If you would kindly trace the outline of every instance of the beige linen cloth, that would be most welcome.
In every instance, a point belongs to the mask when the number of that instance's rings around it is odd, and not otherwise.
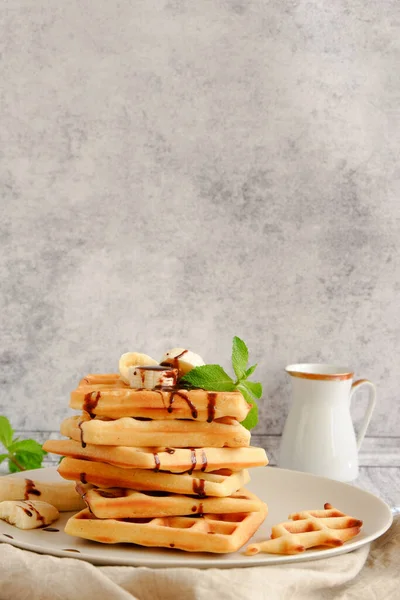
[[[229,600],[237,599],[250,600],[294,599],[298,600],[351,599],[357,598],[387,600],[400,598],[400,516],[397,516],[388,532],[369,546],[365,546],[354,552],[322,560],[264,567],[202,570],[181,568],[157,569],[126,567],[96,567],[81,560],[41,555],[18,549],[6,544],[0,544],[0,600],[100,600],[104,598],[108,600]]]

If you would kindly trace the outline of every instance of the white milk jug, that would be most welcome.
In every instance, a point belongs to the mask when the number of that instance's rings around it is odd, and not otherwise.
[[[279,467],[308,472],[340,481],[350,481],[358,477],[358,452],[366,432],[376,402],[376,392],[374,384],[364,378],[353,382],[353,373],[349,369],[329,364],[296,364],[286,367],[286,372],[291,376],[293,399],[292,407],[286,421],[281,442]],[[350,413],[350,402],[353,395],[363,385],[371,386],[367,410],[359,432],[356,437]]]

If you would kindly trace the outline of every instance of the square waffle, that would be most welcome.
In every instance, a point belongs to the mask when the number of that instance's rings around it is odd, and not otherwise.
[[[145,421],[127,417],[114,420],[91,419],[87,412],[80,416],[68,417],[62,422],[60,430],[62,434],[84,444],[103,445],[130,446],[134,447],[141,446],[153,446],[156,438],[157,445],[187,448],[188,447],[249,447],[250,432],[234,419],[225,418],[229,422],[201,422],[189,420],[173,420],[169,421],[155,420]]]
[[[115,419],[123,417],[139,417],[159,420],[174,419],[193,419],[210,422],[221,417],[231,417],[239,421],[243,421],[250,410],[250,406],[240,392],[211,392],[200,389],[191,390],[179,389],[132,389],[116,374],[95,375],[89,375],[81,380],[76,390],[71,392],[70,401],[70,408],[86,411],[93,415],[109,417]]]
[[[98,519],[92,515],[88,508],[83,510],[69,519],[65,528],[66,533],[75,536],[108,544],[121,543],[133,543],[143,546],[175,548],[191,552],[201,552],[224,553],[235,552],[246,543],[265,519],[267,512],[267,508],[265,504],[262,509],[256,512],[223,514],[206,514],[202,516],[190,517],[135,518],[125,519]]]
[[[355,519],[334,508],[327,502],[322,510],[310,510],[291,514],[288,518],[292,520],[278,524],[272,527],[271,539],[262,542],[249,545],[245,554],[253,555],[259,552],[278,554],[296,554],[302,552],[311,547],[326,546],[334,547],[339,546],[356,536],[360,531],[363,524],[361,520]]]
[[[241,489],[227,497],[220,498],[210,497],[202,499],[178,494],[172,494],[168,492],[141,492],[124,488],[99,489],[92,486],[78,483],[76,488],[92,514],[100,519],[115,518],[127,518],[177,516],[196,514],[212,513],[221,514],[255,512],[262,510],[264,505],[256,496],[247,490]]]
[[[155,472],[150,470],[122,468],[107,464],[65,457],[58,467],[59,474],[65,479],[90,483],[97,486],[107,488],[115,487],[133,489],[141,491],[165,491],[182,494],[196,495],[201,497],[210,496],[224,497],[229,496],[248,483],[250,479],[248,471],[244,470],[227,475],[216,473],[203,473],[195,475],[191,473],[175,474],[159,471]]]
[[[232,448],[174,448],[156,447],[152,448],[138,447],[94,445],[88,443],[83,449],[80,442],[73,440],[47,440],[43,446],[45,451],[65,456],[87,460],[103,462],[124,468],[151,469],[159,468],[159,470],[177,473],[190,470],[208,472],[226,468],[232,471],[237,471],[247,468],[268,465],[268,459],[263,448],[254,447]]]

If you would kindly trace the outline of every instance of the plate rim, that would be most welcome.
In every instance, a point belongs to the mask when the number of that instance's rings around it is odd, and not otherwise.
[[[275,555],[259,553],[253,556],[244,556],[243,551],[244,546],[235,553],[222,555],[205,553],[189,553],[182,551],[154,548],[156,550],[165,550],[169,555],[167,560],[162,557],[155,557],[148,553],[153,549],[134,545],[135,549],[146,550],[142,555],[136,552],[125,560],[121,556],[114,558],[108,555],[114,545],[97,545],[100,552],[99,556],[87,548],[76,553],[47,545],[38,545],[15,538],[11,540],[4,533],[0,532],[0,543],[7,543],[15,547],[44,555],[81,560],[95,565],[112,566],[124,566],[158,568],[243,568],[274,565],[323,559],[354,551],[371,542],[385,533],[393,523],[393,514],[388,504],[382,499],[370,492],[350,483],[337,481],[324,477],[304,472],[268,466],[252,470],[264,474],[273,470],[277,476],[284,472],[285,476],[317,480],[321,482],[325,481],[351,490],[350,494],[355,492],[369,497],[381,507],[382,513],[386,512],[386,519],[381,527],[365,537],[347,542],[343,546],[321,550],[308,550],[303,553],[295,555]],[[25,478],[39,472],[56,473],[58,468],[54,466],[48,466],[37,469],[5,475],[9,477]],[[71,548],[78,543],[98,543],[71,537]],[[77,511],[61,512],[61,518],[67,518]],[[6,523],[12,530],[22,531]]]

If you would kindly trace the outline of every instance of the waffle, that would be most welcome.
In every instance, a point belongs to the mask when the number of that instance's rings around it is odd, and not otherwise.
[[[255,512],[263,509],[263,504],[255,495],[244,489],[239,490],[228,497],[218,498],[209,497],[202,499],[166,492],[143,492],[122,488],[99,489],[89,485],[77,484],[76,488],[86,503],[91,513],[100,519],[115,518],[127,518],[177,516],[196,514],[212,513],[221,514]]]
[[[264,466],[269,463],[264,449],[256,447],[234,448],[203,448],[199,449],[158,447],[154,448],[139,448],[123,446],[103,446],[88,444],[83,449],[81,443],[73,440],[47,440],[43,446],[45,451],[65,456],[103,462],[124,468],[153,469],[158,465],[160,470],[178,473],[190,470],[207,472],[225,468],[235,471],[258,466]],[[154,459],[157,454],[159,459]]]
[[[87,412],[80,416],[68,417],[62,422],[60,430],[62,435],[69,437],[84,444],[140,447],[159,446],[187,448],[188,447],[249,447],[250,432],[234,419],[225,418],[228,422],[215,422],[210,423],[187,420],[164,420],[144,421],[126,417],[115,420],[91,419]]]
[[[55,483],[49,483],[28,479],[19,478],[11,476],[4,476],[0,478],[0,501],[21,500],[40,500],[52,505],[60,511],[68,511],[79,510],[85,506],[81,498],[77,493],[73,484],[69,482],[63,481]]]
[[[216,419],[227,416],[238,420],[243,421],[251,408],[239,391],[227,392],[211,392],[200,389],[193,390],[145,389],[132,389],[123,382],[118,375],[107,374],[103,375],[89,375],[81,380],[76,390],[72,391],[70,398],[70,408],[87,411],[92,415],[104,416],[116,419],[123,417],[141,417],[159,420],[174,419],[193,419],[210,422]]]
[[[245,485],[250,479],[248,471],[244,470],[228,475],[216,473],[203,473],[195,475],[189,473],[181,474],[174,474],[160,471],[156,472],[140,469],[126,469],[103,463],[87,461],[66,457],[61,462],[57,470],[63,478],[88,483],[105,488],[115,487],[133,489],[141,491],[166,491],[181,494],[197,495],[201,497],[208,496],[226,497],[232,494]]]
[[[302,552],[311,547],[328,546],[333,547],[340,546],[357,535],[362,527],[362,521],[353,518],[334,508],[327,502],[322,510],[313,510],[294,513],[288,516],[291,521],[281,523],[272,527],[271,539],[263,542],[249,545],[246,550],[246,554],[251,555],[261,552],[276,554],[296,554]]]
[[[264,505],[260,511],[248,513],[216,514],[206,514],[194,517],[176,517],[125,519],[96,519],[87,508],[83,510],[69,519],[65,528],[66,533],[75,536],[108,544],[119,543],[132,543],[144,546],[175,548],[191,552],[201,552],[224,553],[235,552],[245,544],[265,519],[268,506]]]

